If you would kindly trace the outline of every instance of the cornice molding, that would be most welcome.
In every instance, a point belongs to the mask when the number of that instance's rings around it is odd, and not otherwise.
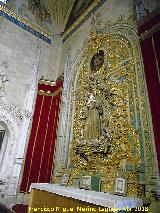
[[[4,17],[6,19],[11,22],[15,24],[22,29],[30,33],[36,37],[49,44],[51,44],[51,35],[39,27],[36,26],[32,23],[26,19],[18,15],[6,7],[4,7],[1,3],[0,5],[0,16]]]
[[[62,35],[62,38],[64,41],[67,40],[68,37],[75,31],[91,16],[91,12],[95,11],[94,12],[102,5],[102,4],[106,2],[106,0],[96,0],[85,10],[73,24],[66,30],[64,32]]]

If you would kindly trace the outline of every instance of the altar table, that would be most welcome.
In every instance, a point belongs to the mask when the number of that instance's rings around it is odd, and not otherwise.
[[[67,187],[56,184],[39,183],[31,184],[30,191],[30,200],[28,212],[30,213],[35,212],[76,212],[74,213],[81,212],[117,212],[125,208],[126,208],[126,212],[130,208],[134,208],[143,206],[143,200],[136,198],[126,197],[115,195],[108,193],[91,191],[82,189],[78,189],[71,187]]]

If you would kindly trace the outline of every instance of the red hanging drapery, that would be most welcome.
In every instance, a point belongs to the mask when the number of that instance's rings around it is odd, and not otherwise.
[[[144,65],[145,76],[146,80],[149,99],[152,118],[152,120],[154,135],[156,148],[159,171],[160,173],[160,13],[153,16],[143,23],[139,25],[139,34],[141,42],[140,42],[142,54]]]
[[[36,100],[35,108],[32,125],[31,131],[28,144],[24,165],[22,179],[20,187],[20,192],[28,192],[30,187],[31,183],[49,183],[50,181],[54,154],[55,150],[55,146],[57,127],[59,111],[61,95],[62,87],[62,80],[57,81],[56,85],[52,86],[52,82],[41,80],[38,86],[38,92]]]

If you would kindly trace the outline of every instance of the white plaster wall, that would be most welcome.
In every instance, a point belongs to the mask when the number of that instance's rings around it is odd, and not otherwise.
[[[105,4],[101,8],[98,12],[100,12],[102,15],[102,19],[105,21],[112,21],[117,19],[120,15],[124,16],[125,20],[126,19],[132,14],[133,14],[134,6],[134,1],[132,0],[123,0],[119,1],[115,0],[107,0]]]
[[[143,6],[145,9],[149,10],[149,14],[150,13],[159,8],[160,8],[160,1],[158,0],[142,0]]]
[[[58,78],[62,73],[63,72],[60,72],[61,59],[62,43],[62,39],[60,35],[56,34],[57,35],[54,35],[53,41],[51,47],[51,51],[49,61],[49,69],[51,74],[52,72],[52,80],[55,80],[55,82]]]
[[[35,59],[38,45],[42,46],[41,51],[41,56],[39,70],[39,77],[44,76],[44,78],[51,79],[51,75],[48,71],[48,61],[50,52],[49,45],[38,39],[15,25],[4,19],[2,20],[0,27],[0,65],[3,61],[7,61],[8,65],[8,69],[6,70],[6,74],[9,75],[9,82],[5,84],[7,96],[7,100],[9,104],[12,103],[17,105],[21,108],[23,106],[24,98],[26,90],[27,85],[31,78],[32,73],[32,69],[33,63]]]

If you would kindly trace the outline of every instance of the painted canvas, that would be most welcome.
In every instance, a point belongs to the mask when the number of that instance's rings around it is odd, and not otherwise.
[[[29,0],[28,3],[28,7],[30,11],[31,11],[35,18],[39,20],[41,22],[46,21],[49,16],[49,13],[48,13],[46,8],[45,7],[44,2],[41,0]]]
[[[66,30],[74,23],[87,8],[95,1],[93,0],[79,0],[75,1],[75,2],[72,9],[67,23],[65,29]]]

